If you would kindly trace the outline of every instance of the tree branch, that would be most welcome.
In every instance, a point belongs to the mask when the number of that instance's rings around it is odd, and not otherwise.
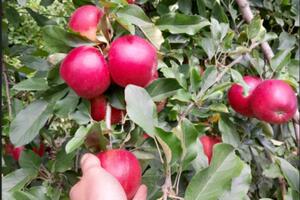
[[[7,98],[8,110],[9,119],[11,120],[12,118],[12,106],[10,93],[9,82],[7,71],[4,65],[2,65],[3,69],[3,75],[5,83],[6,97]]]

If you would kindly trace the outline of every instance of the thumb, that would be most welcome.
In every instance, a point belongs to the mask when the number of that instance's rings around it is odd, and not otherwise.
[[[101,166],[100,160],[94,155],[90,153],[86,153],[81,159],[80,163],[83,175],[87,173],[87,171],[88,171],[93,168],[98,168],[98,170]]]
[[[147,198],[147,187],[145,185],[141,185],[135,195],[133,199],[131,200],[146,200]]]

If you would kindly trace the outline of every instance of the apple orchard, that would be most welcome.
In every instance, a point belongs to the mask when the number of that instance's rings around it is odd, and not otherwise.
[[[298,200],[300,196],[299,171],[299,145],[300,141],[298,104],[299,98],[299,0],[248,0],[72,0],[29,0],[21,1],[14,0],[2,2],[4,13],[2,43],[4,50],[2,80],[2,200],[42,199],[69,199],[71,189],[81,178],[80,159],[86,153],[92,153],[100,160],[99,165],[119,182],[129,200],[133,199],[142,183],[147,186],[147,199],[226,200]]]

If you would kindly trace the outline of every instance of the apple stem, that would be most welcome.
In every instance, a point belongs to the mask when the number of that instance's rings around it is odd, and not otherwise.
[[[112,138],[111,133],[112,135],[111,126],[111,107],[109,103],[108,102],[106,108],[106,112],[105,119],[106,127],[108,130],[109,140],[109,144],[108,149],[112,149]]]

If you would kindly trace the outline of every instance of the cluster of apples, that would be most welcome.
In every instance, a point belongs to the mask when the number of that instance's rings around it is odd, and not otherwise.
[[[244,95],[243,87],[237,84],[232,85],[228,92],[228,97],[229,103],[234,110],[242,115],[249,117],[255,117],[260,120],[270,123],[275,124],[280,124],[284,123],[288,121],[292,118],[295,113],[297,109],[297,100],[296,95],[292,88],[286,83],[284,81],[275,79],[263,80],[257,77],[251,76],[246,76],[242,78],[249,87],[249,91],[247,95]]]
[[[105,119],[106,109],[108,103],[104,93],[105,93],[112,83],[124,88],[129,84],[133,84],[141,87],[145,87],[158,78],[157,65],[157,53],[155,47],[151,45],[148,41],[140,37],[133,35],[125,35],[114,40],[111,44],[107,55],[103,55],[100,50],[95,47],[85,46],[80,46],[75,48],[69,52],[62,62],[60,68],[60,75],[67,85],[75,91],[77,95],[90,101],[91,105],[91,117],[96,121],[100,121]],[[114,176],[120,183],[124,189],[129,200],[133,197],[141,183],[141,168],[138,160],[133,153],[124,149],[114,149],[98,153],[97,156],[101,162],[101,166]],[[79,7],[73,14],[70,19],[69,24],[70,29],[91,40],[97,42],[97,37],[96,35],[101,18],[104,14],[100,8],[90,5]],[[123,111],[112,107],[111,114],[111,124],[116,124],[122,121]],[[135,1],[127,1],[131,4]]]
[[[91,116],[95,121],[100,121],[105,119],[107,100],[104,93],[112,83],[125,87],[129,84],[133,84],[138,86],[145,87],[158,77],[157,68],[157,55],[155,47],[146,40],[140,37],[133,35],[126,35],[118,38],[112,42],[107,57],[108,63],[103,55],[98,48],[87,46],[79,46],[70,51],[61,64],[60,71],[60,75],[69,86],[81,97],[90,100],[91,106]],[[95,42],[99,23],[104,14],[100,8],[91,5],[88,5],[77,8],[69,20],[69,25],[70,29]],[[112,107],[111,118],[111,123],[116,124],[120,122],[124,111]],[[134,3],[134,1],[128,1],[128,3]]]

